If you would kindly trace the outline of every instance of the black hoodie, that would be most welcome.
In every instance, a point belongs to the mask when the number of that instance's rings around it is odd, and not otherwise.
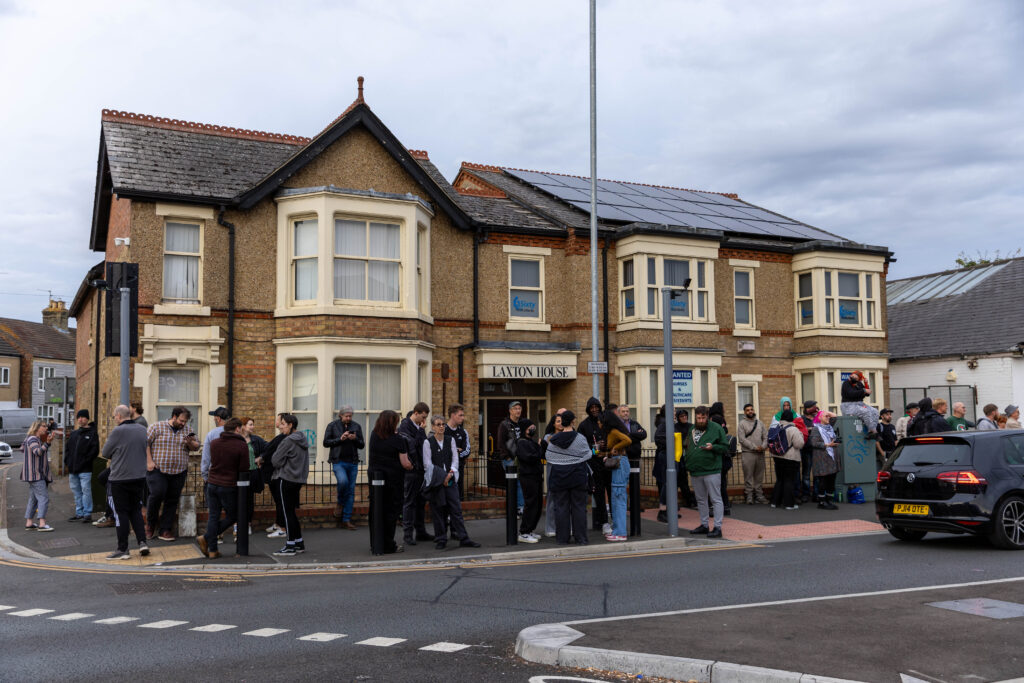
[[[64,452],[64,463],[69,473],[76,474],[87,472],[92,472],[93,462],[99,453],[98,437],[95,422],[90,422],[85,426],[71,432],[67,439]]]
[[[600,441],[604,440],[603,434],[598,426],[598,416],[601,416],[602,408],[599,398],[592,397],[587,400],[586,411],[587,417],[580,422],[577,431],[587,439],[588,444],[592,447]],[[591,410],[592,406],[596,406],[596,411]]]
[[[521,420],[522,435],[517,441],[517,452],[518,472],[521,477],[542,477],[543,471],[541,446],[536,440],[536,433],[533,438],[526,436],[528,429],[536,426],[529,420]]]
[[[918,436],[932,433],[950,431],[949,425],[946,421],[938,412],[933,409],[932,399],[925,397],[919,401],[920,411],[910,423],[907,430],[908,436]]]

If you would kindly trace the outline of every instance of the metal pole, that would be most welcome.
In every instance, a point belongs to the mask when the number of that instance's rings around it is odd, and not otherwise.
[[[517,468],[514,463],[505,465],[506,488],[506,545],[518,545],[517,503],[518,477]]]
[[[384,516],[384,500],[385,472],[377,470],[368,471],[368,478],[371,484],[370,493],[370,506],[369,515],[371,542],[371,551],[373,555],[383,555],[391,549],[385,547],[385,540],[386,534]],[[392,537],[395,529],[391,529]]]
[[[641,511],[640,498],[641,494],[640,479],[640,460],[630,462],[629,491],[629,536],[635,536],[640,537],[642,528],[641,525]]]
[[[592,361],[599,362],[598,310],[597,235],[596,192],[597,157],[596,144],[597,127],[596,118],[596,0],[590,0],[590,158],[591,197],[590,216],[591,293],[592,339]],[[592,396],[599,397],[599,375],[595,372],[592,376]]]
[[[249,529],[251,514],[249,507],[249,497],[251,472],[247,471],[238,473],[237,488],[237,506],[238,512],[236,521],[237,527],[236,554],[240,556],[247,556],[249,552]]]
[[[676,465],[675,428],[675,416],[673,395],[671,313],[671,301],[672,289],[667,287],[662,289],[663,337],[664,349],[664,389],[666,452],[666,466],[665,489],[667,523],[669,536],[674,537],[678,536],[677,472]]]
[[[130,314],[131,292],[130,288],[123,287],[119,289],[120,295],[119,309],[120,315],[120,373],[121,377],[120,392],[120,404],[128,406],[130,399],[129,370],[131,333],[130,328]]]

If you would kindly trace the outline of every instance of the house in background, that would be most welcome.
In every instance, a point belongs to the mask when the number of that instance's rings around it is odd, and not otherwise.
[[[17,350],[0,337],[0,409],[20,408],[20,386],[19,381],[21,361],[20,355]]]
[[[1001,411],[1009,404],[1020,405],[1024,400],[1024,307],[1019,300],[1024,287],[1024,258],[1016,258],[968,269],[952,270],[887,282],[889,334],[890,401],[894,410],[925,395],[965,402],[970,420],[980,416],[982,406],[994,402]]]
[[[40,419],[53,419],[61,426],[71,423],[73,419],[74,405],[45,403],[44,381],[48,378],[75,377],[75,330],[68,327],[68,311],[64,302],[51,299],[43,312],[43,322],[39,323],[8,318],[0,318],[0,401],[14,400],[18,404],[12,407],[32,408]],[[11,348],[17,354],[19,362],[9,367],[10,383],[16,385],[17,393],[10,392],[11,398],[7,398],[2,381],[8,357],[4,355],[3,344]]]

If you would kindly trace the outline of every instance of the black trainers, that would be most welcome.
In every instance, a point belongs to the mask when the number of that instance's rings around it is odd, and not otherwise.
[[[692,535],[704,535],[709,534],[709,530],[707,526],[702,525],[698,527],[693,529],[688,532]]]
[[[722,538],[722,533],[721,528],[716,527],[715,529],[707,533],[707,538]]]
[[[426,532],[417,532],[414,538],[418,541],[434,541],[435,539],[434,535],[430,534]]]
[[[139,549],[140,555],[144,556],[148,556],[150,554],[150,550],[147,544],[144,542],[139,544]]]
[[[305,550],[304,542],[296,542],[294,545],[295,550],[296,554],[300,553],[304,553],[306,549]]]
[[[460,541],[460,547],[466,547],[477,548],[481,547],[481,544],[472,540],[467,538],[467,539]]]
[[[68,518],[66,522],[77,522],[81,521],[82,517],[78,515],[74,515],[74,516]]]
[[[656,518],[658,522],[663,523],[667,523],[667,510],[659,510]]]
[[[287,545],[272,554],[278,556],[295,556],[297,552],[295,545]]]
[[[128,551],[123,551],[117,550],[113,552],[106,556],[106,559],[111,560],[126,560],[130,559],[130,555]]]

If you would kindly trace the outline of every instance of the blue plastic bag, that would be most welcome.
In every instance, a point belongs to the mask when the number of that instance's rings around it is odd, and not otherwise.
[[[851,504],[865,504],[865,498],[863,489],[858,486],[850,487],[847,492],[847,501]]]

